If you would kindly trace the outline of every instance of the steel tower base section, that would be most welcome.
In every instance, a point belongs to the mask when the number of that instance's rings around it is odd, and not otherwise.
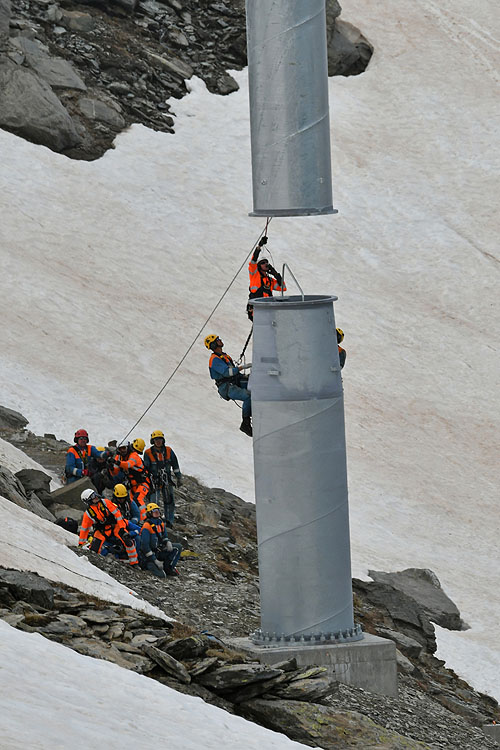
[[[251,379],[256,503],[261,601],[261,629],[254,634],[255,643],[275,645],[300,641],[310,645],[361,639],[363,634],[354,625],[353,616],[343,395],[332,297],[282,297],[254,300],[254,331],[253,364]]]
[[[253,194],[253,216],[289,216],[316,215],[336,213],[332,206],[332,193],[325,0],[247,0],[246,4]]]

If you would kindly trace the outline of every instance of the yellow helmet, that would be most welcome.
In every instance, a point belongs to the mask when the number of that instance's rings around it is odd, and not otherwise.
[[[337,337],[337,341],[339,344],[343,341],[344,337],[344,333],[342,329],[338,328],[336,328]]]
[[[126,497],[128,496],[128,492],[126,486],[120,483],[119,483],[114,486],[113,492],[114,496],[120,498]]]
[[[151,444],[153,444],[154,439],[159,438],[165,439],[164,434],[161,430],[156,430],[152,432],[150,439]]]
[[[107,449],[106,448],[102,446],[98,446],[96,447],[97,451],[102,452],[103,452]]]
[[[205,338],[204,343],[207,349],[211,350],[211,345],[219,338],[218,335],[212,334],[210,334]]]
[[[156,510],[160,510],[159,506],[155,503],[151,502],[152,503],[148,503],[146,507],[146,513],[149,514],[153,511]]]
[[[139,439],[135,439],[132,443],[134,450],[140,453],[144,452],[145,445],[145,441],[141,438],[137,438]]]

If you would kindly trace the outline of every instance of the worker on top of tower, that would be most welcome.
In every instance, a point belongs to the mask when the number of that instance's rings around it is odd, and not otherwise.
[[[219,394],[224,400],[242,401],[242,421],[239,430],[252,437],[251,414],[251,395],[247,389],[248,379],[240,375],[243,370],[249,368],[252,364],[236,365],[230,356],[223,351],[223,342],[217,335],[211,334],[206,337],[204,342],[206,347],[211,353],[209,364],[210,377],[215,380]]]
[[[250,301],[255,298],[272,297],[274,290],[279,291],[286,291],[286,285],[282,283],[282,279],[281,274],[274,269],[269,263],[267,258],[258,259],[263,246],[267,243],[267,236],[263,235],[254,251],[248,267],[249,273],[249,301],[247,304],[247,314],[250,320],[253,320],[253,306]]]
[[[337,327],[336,330],[338,349],[340,366],[341,370],[344,366],[346,358],[346,350],[342,347],[340,345],[344,338],[344,334],[343,330]]]

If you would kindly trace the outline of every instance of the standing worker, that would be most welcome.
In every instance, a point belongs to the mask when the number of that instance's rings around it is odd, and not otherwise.
[[[87,489],[81,493],[81,500],[88,506],[83,516],[79,537],[79,546],[84,545],[93,526],[93,537],[89,551],[101,553],[104,543],[108,540],[117,541],[125,548],[129,561],[132,566],[138,565],[137,549],[127,529],[127,525],[122,516],[117,506],[109,500],[99,496],[95,490]]]
[[[215,380],[219,394],[224,400],[242,401],[242,419],[240,430],[251,437],[252,433],[251,416],[251,395],[247,389],[248,379],[241,376],[243,370],[249,368],[251,364],[236,366],[230,356],[223,352],[223,342],[217,335],[211,334],[206,337],[204,342],[207,349],[212,352],[209,362],[210,377]]]
[[[139,507],[141,524],[146,519],[146,499],[150,490],[150,485],[143,461],[136,448],[144,447],[143,439],[136,439],[133,445],[128,443],[118,446],[117,453],[112,460],[112,473],[116,475],[121,471],[127,478],[130,484],[132,494],[132,498]]]
[[[74,445],[69,448],[66,455],[65,473],[67,485],[72,483],[85,476],[89,476],[89,467],[90,459],[96,459],[105,458],[108,453],[99,451],[96,447],[89,444],[89,437],[88,432],[84,429],[80,429],[75,432],[74,439]]]
[[[175,505],[174,482],[172,474],[175,474],[175,485],[181,488],[183,480],[176,454],[171,447],[166,445],[164,433],[160,430],[154,430],[150,438],[151,447],[146,450],[144,456],[144,465],[149,477],[151,485],[151,491],[149,497],[150,502],[163,503],[166,523],[169,528],[173,528]]]
[[[249,301],[247,304],[247,314],[249,319],[253,321],[253,306],[250,301],[255,298],[272,297],[274,290],[281,291],[286,291],[286,285],[282,283],[282,277],[269,263],[269,261],[265,258],[258,260],[263,245],[267,244],[267,236],[263,236],[260,240],[253,254],[248,266],[249,276]]]

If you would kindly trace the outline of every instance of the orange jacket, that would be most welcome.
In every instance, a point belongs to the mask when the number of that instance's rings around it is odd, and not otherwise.
[[[251,260],[248,267],[250,283],[249,285],[250,299],[261,297],[271,297],[274,290],[281,291],[286,291],[286,285],[280,286],[275,278],[270,276],[266,273],[259,270],[258,263]]]
[[[142,483],[149,484],[147,474],[145,470],[143,461],[140,455],[136,451],[131,451],[125,460],[121,460],[119,464],[115,464],[110,471],[115,476],[121,470],[126,474],[133,488]]]
[[[101,498],[96,504],[91,506],[84,514],[79,535],[79,546],[83,545],[86,541],[89,535],[90,530],[94,525],[104,536],[109,536],[114,533],[115,527],[122,528],[127,528],[127,525],[122,516],[118,508],[114,503],[107,499]]]

